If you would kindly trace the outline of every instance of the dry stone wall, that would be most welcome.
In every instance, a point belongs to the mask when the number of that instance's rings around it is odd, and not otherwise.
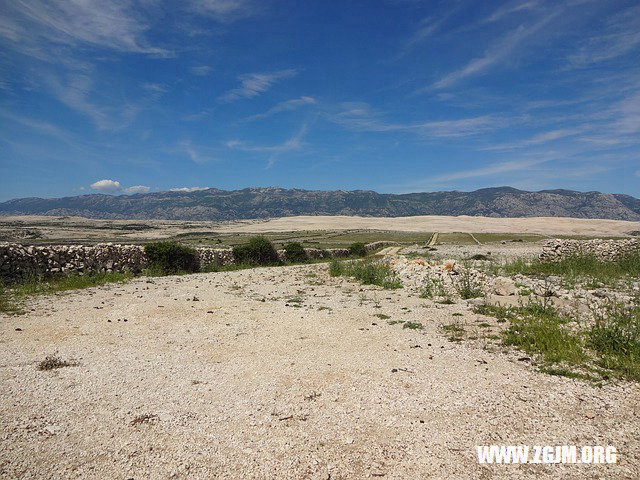
[[[640,252],[640,239],[634,238],[633,239],[615,240],[604,240],[600,239],[588,240],[567,240],[557,239],[548,241],[543,245],[540,259],[544,261],[557,261],[571,256],[580,255],[593,255],[602,260],[613,260],[622,255],[634,252]]]
[[[0,278],[12,279],[31,274],[78,274],[82,275],[111,272],[126,272],[139,273],[147,267],[148,260],[141,245],[100,244],[91,246],[77,245],[66,246],[58,245],[28,246],[12,243],[0,243]],[[196,247],[201,265],[205,266],[213,264],[223,266],[233,264],[234,258],[231,248]],[[310,248],[305,250],[310,259],[346,257],[350,254],[349,249],[320,249]],[[366,246],[367,251],[372,251],[390,242],[376,242]],[[278,255],[282,261],[286,261],[285,250],[279,250]]]

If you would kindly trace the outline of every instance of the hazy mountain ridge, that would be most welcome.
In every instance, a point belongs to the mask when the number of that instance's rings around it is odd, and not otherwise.
[[[99,194],[50,199],[34,198],[15,199],[0,204],[0,215],[27,215],[78,216],[103,219],[230,220],[307,215],[412,216],[419,215],[458,215],[504,217],[524,217],[545,216],[629,220],[640,221],[640,199],[625,194],[605,194],[598,192],[579,192],[567,190],[545,190],[537,192],[524,191],[509,187],[486,188],[470,192],[453,191],[400,194],[382,194],[365,190],[346,191],[342,190],[316,191],[267,187],[228,191],[216,189],[188,192],[164,192],[115,196]]]

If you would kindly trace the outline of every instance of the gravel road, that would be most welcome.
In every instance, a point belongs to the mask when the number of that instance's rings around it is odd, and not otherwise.
[[[371,478],[640,478],[640,387],[630,384],[610,384],[598,389],[582,381],[544,375],[512,353],[490,352],[473,343],[450,343],[438,328],[454,319],[471,324],[479,320],[465,304],[439,305],[401,290],[387,291],[328,277],[326,264],[147,279],[34,300],[27,316],[0,318],[0,476],[4,478],[107,478],[114,479],[173,478],[348,479]],[[487,444],[561,445],[615,445],[619,451],[617,465],[478,465],[475,446]],[[52,353],[77,365],[48,371],[38,371],[38,362]],[[404,329],[392,320],[421,322],[424,330]]]

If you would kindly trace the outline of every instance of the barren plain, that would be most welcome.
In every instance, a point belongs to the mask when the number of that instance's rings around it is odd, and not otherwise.
[[[0,478],[274,478],[345,479],[368,478],[640,478],[640,388],[636,382],[612,381],[600,384],[541,373],[528,356],[490,341],[491,335],[480,335],[472,341],[452,341],[441,327],[455,320],[469,331],[500,331],[496,319],[474,312],[472,301],[460,300],[446,305],[420,296],[409,289],[388,290],[329,275],[327,263],[165,277],[140,277],[126,283],[30,299],[24,316],[0,315]],[[619,462],[609,465],[478,465],[475,445],[491,444],[542,445],[615,445]],[[263,231],[355,228],[416,229],[445,233],[447,224],[391,219],[318,219],[318,224],[296,218],[214,227]],[[578,221],[552,223],[530,218],[528,234],[620,235],[640,227],[630,222]],[[437,247],[446,254],[465,256],[490,250],[494,256],[535,256],[540,250],[539,240],[507,243],[496,241]],[[496,231],[500,223],[510,235],[518,228],[501,219],[488,219],[483,231],[477,219],[461,219],[448,225],[451,232],[462,231],[466,221],[470,232]],[[50,354],[70,365],[43,372],[37,367]]]

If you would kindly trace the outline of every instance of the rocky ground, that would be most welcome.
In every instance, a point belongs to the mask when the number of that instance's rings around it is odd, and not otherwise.
[[[27,315],[0,319],[0,475],[4,478],[298,478],[324,479],[387,478],[640,478],[640,457],[637,429],[640,419],[640,389],[635,383],[611,382],[598,389],[588,382],[541,374],[517,353],[488,347],[480,342],[450,342],[440,327],[454,320],[473,327],[488,319],[473,312],[467,300],[444,305],[419,297],[414,287],[392,290],[361,286],[345,278],[329,278],[326,264],[147,279],[34,300]],[[484,444],[615,445],[619,452],[617,465],[478,465],[475,446]],[[73,365],[44,372],[38,364],[52,353]],[[413,330],[395,322],[419,322],[424,328]]]

